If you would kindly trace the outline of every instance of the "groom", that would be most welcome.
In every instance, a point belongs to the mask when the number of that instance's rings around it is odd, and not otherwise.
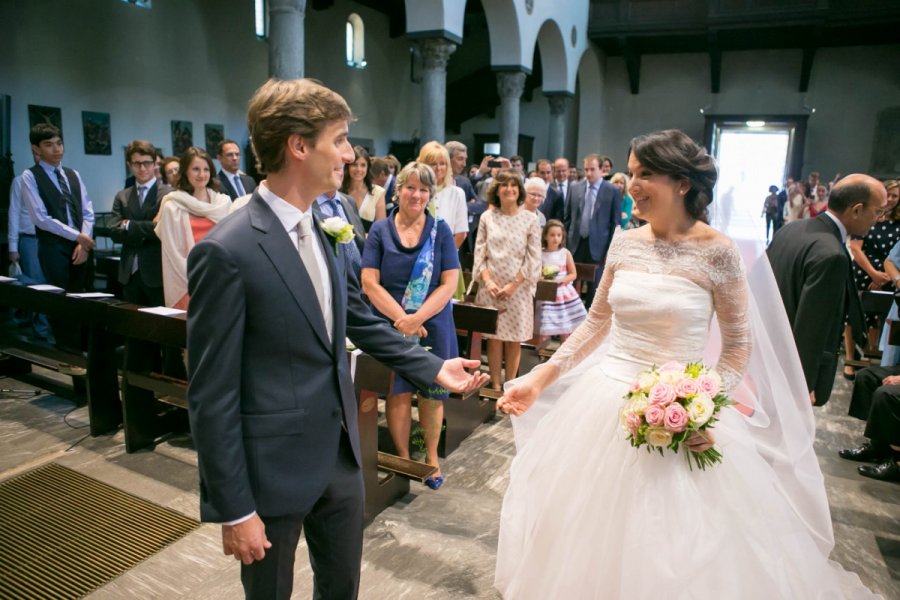
[[[339,187],[344,164],[355,157],[347,138],[350,109],[338,94],[310,80],[268,81],[250,99],[248,125],[255,153],[266,179],[243,210],[235,212],[195,246],[188,259],[190,306],[188,317],[189,403],[191,424],[199,461],[201,520],[222,524],[223,551],[242,561],[241,578],[247,598],[290,598],[294,557],[302,528],[305,533],[314,575],[314,598],[353,599],[358,593],[364,505],[355,395],[345,348],[346,335],[363,350],[423,387],[435,383],[462,392],[484,384],[485,378],[465,372],[479,363],[457,359],[445,362],[410,342],[373,314],[361,300],[359,286],[336,242],[325,234],[310,207],[319,195]]]

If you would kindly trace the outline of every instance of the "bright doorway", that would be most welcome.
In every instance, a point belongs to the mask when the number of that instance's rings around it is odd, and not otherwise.
[[[799,169],[802,159],[802,148],[805,131],[805,117],[765,120],[761,117],[747,116],[716,117],[709,114],[707,125],[709,150],[717,160],[719,175],[713,202],[709,209],[711,225],[736,240],[751,240],[764,243],[766,238],[766,222],[763,213],[763,205],[771,184],[781,188],[786,178]]]

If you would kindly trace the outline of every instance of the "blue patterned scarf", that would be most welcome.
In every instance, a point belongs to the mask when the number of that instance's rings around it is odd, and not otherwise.
[[[401,307],[408,312],[414,312],[420,309],[427,297],[434,267],[434,249],[439,219],[434,219],[429,238],[425,242],[413,266],[408,284],[401,300]]]

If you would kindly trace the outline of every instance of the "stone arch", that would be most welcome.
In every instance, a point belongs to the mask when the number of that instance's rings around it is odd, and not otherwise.
[[[557,22],[552,19],[548,19],[542,23],[535,42],[540,50],[542,75],[542,87],[545,93],[569,91],[568,72],[569,74],[568,56],[564,37]]]
[[[600,151],[602,144],[600,137],[604,97],[603,91],[604,85],[605,58],[602,53],[590,44],[584,51],[580,58],[577,73],[577,91],[578,125],[576,129],[578,136],[576,145],[578,158],[582,157],[587,154]]]

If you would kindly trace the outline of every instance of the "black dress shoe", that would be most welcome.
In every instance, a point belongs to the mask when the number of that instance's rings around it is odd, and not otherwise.
[[[863,476],[883,481],[900,482],[900,463],[899,465],[893,457],[875,465],[865,465],[858,467],[858,472]]]
[[[867,442],[858,448],[843,449],[839,451],[839,457],[849,460],[860,462],[878,462],[891,456],[889,449],[883,446],[877,446]]]

